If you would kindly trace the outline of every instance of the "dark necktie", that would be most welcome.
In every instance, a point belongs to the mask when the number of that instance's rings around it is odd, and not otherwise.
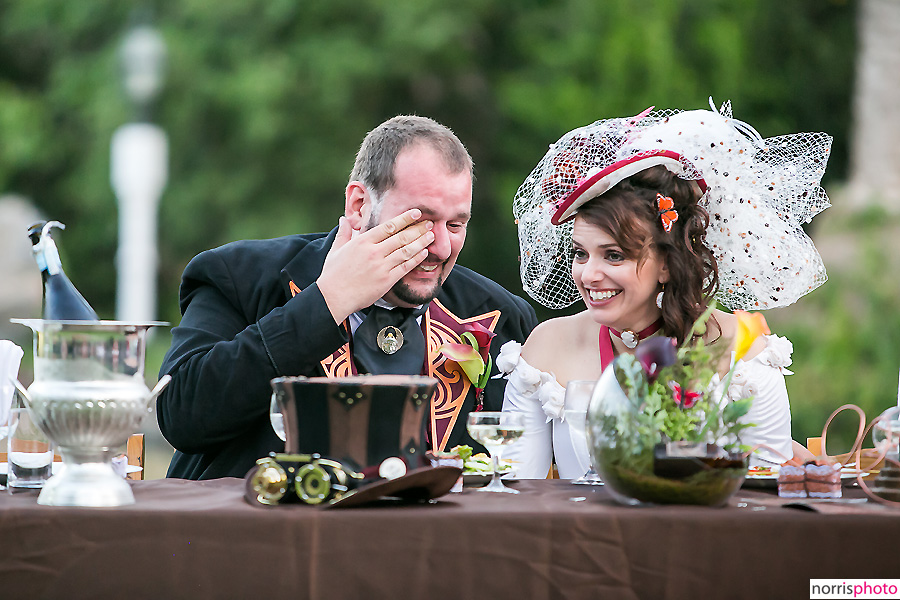
[[[353,354],[358,369],[361,373],[417,375],[421,374],[425,359],[426,349],[425,339],[421,328],[416,319],[427,310],[427,304],[419,308],[401,308],[388,309],[373,305],[363,311],[367,316],[353,335]]]

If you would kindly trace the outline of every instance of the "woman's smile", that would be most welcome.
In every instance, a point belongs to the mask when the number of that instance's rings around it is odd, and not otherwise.
[[[621,290],[587,290],[589,297],[592,302],[602,302],[610,299],[619,294]]]

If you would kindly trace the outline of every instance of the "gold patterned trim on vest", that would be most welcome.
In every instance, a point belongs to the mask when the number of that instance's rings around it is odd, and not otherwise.
[[[465,325],[477,322],[493,332],[501,314],[499,310],[464,319],[457,317],[437,300],[433,300],[428,309],[425,333],[428,344],[428,375],[437,379],[439,383],[433,398],[430,422],[432,449],[436,451],[445,451],[451,433],[458,419],[466,397],[472,388],[472,384],[465,375],[461,367],[454,361],[445,359],[438,350],[444,343],[463,343],[461,336],[467,329]]]

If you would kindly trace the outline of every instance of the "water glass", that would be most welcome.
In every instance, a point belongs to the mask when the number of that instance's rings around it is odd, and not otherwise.
[[[40,489],[51,476],[53,449],[50,441],[37,426],[28,408],[20,401],[15,401],[11,410],[8,433],[8,446],[7,459],[8,463],[7,486],[10,492],[20,489]]]
[[[564,402],[565,419],[569,424],[570,433],[573,437],[573,441],[577,440],[576,447],[582,450],[587,458],[588,466],[585,475],[572,481],[576,484],[595,485],[603,485],[603,482],[593,467],[590,450],[590,441],[587,436],[586,414],[592,397],[594,388],[597,382],[593,380],[574,380],[567,383]]]

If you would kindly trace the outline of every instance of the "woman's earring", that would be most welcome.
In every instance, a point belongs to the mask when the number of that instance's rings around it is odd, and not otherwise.
[[[662,309],[662,304],[664,295],[664,291],[660,291],[657,296],[656,299],[656,304],[658,308]]]

